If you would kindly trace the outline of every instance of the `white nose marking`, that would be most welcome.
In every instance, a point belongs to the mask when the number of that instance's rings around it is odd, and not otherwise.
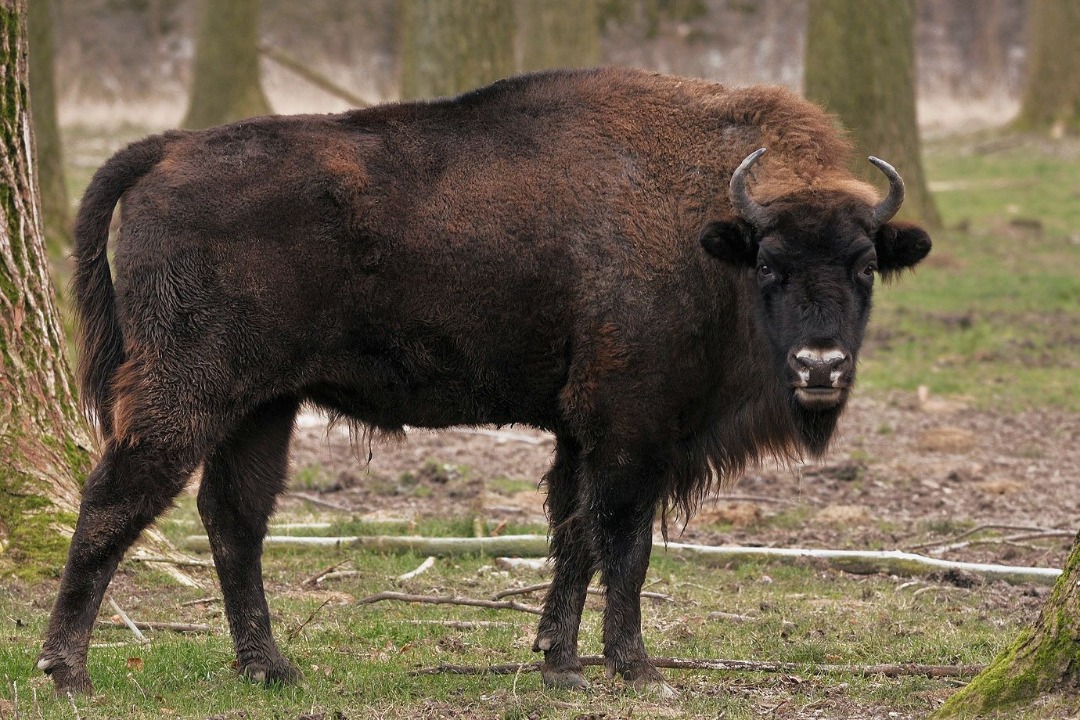
[[[843,351],[835,349],[824,351],[808,348],[802,348],[796,354],[797,359],[809,365],[830,365],[844,360],[846,356]],[[809,384],[810,378],[810,368],[803,368],[798,370],[799,377],[803,384]],[[842,374],[842,370],[831,370],[830,375],[830,384],[836,388]]]

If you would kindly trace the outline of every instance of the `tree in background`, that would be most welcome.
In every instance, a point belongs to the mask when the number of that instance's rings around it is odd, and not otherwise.
[[[26,35],[26,0],[0,0],[0,64],[6,71],[0,74],[0,285],[0,425],[0,564],[6,569],[40,573],[60,567],[67,542],[57,528],[74,526],[79,490],[77,482],[89,469],[90,434],[76,404],[72,374],[66,360],[62,333],[47,265],[37,189],[33,181],[33,140],[27,100],[29,95]]]
[[[260,81],[258,45],[258,23],[261,0],[230,0],[226,2],[211,0],[201,0],[199,7],[200,21],[196,41],[193,85],[188,110],[182,124],[189,128],[202,128],[269,113],[270,108]]]
[[[66,253],[69,243],[71,215],[63,168],[63,155],[58,120],[54,76],[53,3],[48,0],[37,0],[28,7],[29,49],[29,77],[33,124],[37,142],[37,164],[42,216],[46,245],[52,258],[60,260]]]
[[[486,84],[512,74],[515,69],[514,44],[515,17],[514,4],[503,0],[404,0],[400,3],[401,41],[401,98],[412,99],[451,95]]]
[[[1026,84],[1016,125],[1019,129],[1034,130],[1049,130],[1056,135],[1080,132],[1080,14],[1080,3],[1075,0],[1032,0],[1029,7],[1028,63]]]
[[[516,10],[518,71],[527,72],[549,68],[589,67],[597,65],[600,60],[600,0],[519,0],[514,6]]]
[[[915,0],[810,0],[805,65],[805,95],[835,113],[850,132],[858,155],[852,170],[861,178],[876,184],[881,184],[881,173],[865,160],[868,154],[884,158],[896,167],[906,181],[907,193],[901,216],[935,227],[940,225],[940,217],[926,184],[921,158],[921,146],[916,117],[914,32]]]

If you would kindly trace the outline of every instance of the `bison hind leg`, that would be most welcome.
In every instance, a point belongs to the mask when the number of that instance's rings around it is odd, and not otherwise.
[[[240,676],[267,685],[288,684],[298,681],[302,674],[282,655],[273,638],[261,571],[262,542],[278,495],[285,488],[289,440],[299,402],[293,399],[283,399],[263,405],[249,414],[207,457],[198,497],[198,508],[209,538],[237,658],[237,670]]]

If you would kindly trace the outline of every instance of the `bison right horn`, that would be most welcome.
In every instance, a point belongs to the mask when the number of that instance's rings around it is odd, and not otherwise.
[[[736,212],[743,219],[755,227],[759,228],[765,225],[769,219],[769,214],[764,207],[757,203],[750,197],[746,187],[747,176],[750,169],[761,157],[766,152],[766,148],[760,148],[745,158],[732,175],[729,186],[729,196]]]
[[[872,222],[875,229],[879,228],[891,219],[899,211],[905,196],[905,188],[904,181],[894,167],[888,163],[874,156],[870,156],[868,161],[881,170],[888,178],[890,187],[888,194],[874,209],[872,215]]]

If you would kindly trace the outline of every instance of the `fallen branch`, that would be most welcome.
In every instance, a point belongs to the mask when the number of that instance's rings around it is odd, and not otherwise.
[[[520,588],[510,588],[496,593],[493,597],[497,600],[516,595],[527,594],[534,592],[545,591],[550,587],[550,583],[541,583]],[[646,598],[659,600],[667,602],[674,602],[674,598],[669,595],[643,590],[640,594],[641,598]],[[604,590],[600,588],[591,587],[586,591],[592,595],[604,595]]]
[[[415,569],[398,576],[397,580],[400,582],[404,582],[412,579],[427,571],[429,569],[434,566],[436,559],[434,556],[429,556],[422,564]]]
[[[721,620],[733,622],[752,622],[756,620],[754,617],[746,615],[739,614],[720,611],[711,611],[705,616],[709,619]]]
[[[291,55],[265,44],[259,44],[258,52],[273,61],[326,92],[344,100],[354,107],[359,108],[370,107],[371,103],[342,87],[325,76],[309,67]]]
[[[208,625],[165,622],[133,621],[134,626],[140,630],[166,630],[181,633],[197,633],[210,632],[212,628]],[[118,622],[112,621],[99,621],[98,625],[114,627],[131,627],[122,621]]]
[[[907,550],[915,550],[942,546],[949,543],[954,543],[963,539],[979,533],[991,530],[1004,530],[1030,532],[1046,532],[1047,528],[1020,525],[1000,524],[984,524],[972,528],[953,537],[944,542],[940,540],[925,542],[909,546]]]
[[[934,678],[961,677],[971,677],[980,673],[985,666],[977,665],[927,665],[907,663],[895,664],[856,665],[745,661],[741,660],[717,659],[703,660],[659,657],[654,657],[650,660],[658,668],[692,670],[741,671],[775,673],[836,674],[848,674],[863,677],[882,676],[886,677],[919,676]],[[410,671],[410,675],[456,674],[469,675],[498,674],[510,674],[539,671],[541,662],[513,663],[488,666],[470,666],[446,664]],[[582,666],[597,666],[605,664],[603,656],[584,656],[580,658]]]
[[[406,536],[357,536],[335,537],[301,536],[267,536],[264,540],[264,548],[279,546],[325,546],[359,548],[387,552],[413,552],[424,555],[445,556],[468,554],[535,556],[546,556],[548,549],[546,535],[507,535],[497,537],[465,538]],[[185,541],[185,546],[190,550],[205,551],[210,547],[206,536],[189,536]]]
[[[127,626],[133,633],[139,642],[146,642],[146,638],[142,633],[139,628],[126,613],[115,601],[111,596],[108,600],[110,605],[119,616],[122,621],[121,626]]]
[[[342,560],[310,577],[305,580],[300,584],[303,586],[313,586],[317,585],[328,576],[332,574],[340,567],[350,562],[349,560]]]
[[[323,499],[309,493],[299,492],[288,492],[288,496],[303,500],[312,504],[343,512],[354,512],[353,508],[349,507]]]
[[[494,601],[463,597],[429,596],[415,595],[390,591],[384,591],[356,601],[361,604],[370,604],[387,600],[391,600],[429,604],[446,604],[477,607],[493,609],[507,609],[520,611],[538,615],[542,614],[541,609],[511,601]]]
[[[432,625],[454,629],[465,630],[517,627],[515,623],[503,621],[471,621],[449,620],[404,620],[403,623],[414,625]]]
[[[731,563],[751,561],[768,561],[795,562],[807,559],[820,560],[839,570],[856,574],[886,573],[903,576],[915,576],[950,570],[970,572],[991,580],[1004,580],[1008,582],[1053,584],[1061,573],[1060,569],[949,561],[901,551],[869,551],[731,546],[710,546],[671,542],[666,543],[660,538],[654,540],[653,553],[673,557],[699,557]],[[500,537],[458,538],[402,536],[316,537],[268,536],[264,542],[265,547],[284,546],[327,546],[361,548],[386,552],[413,552],[438,556],[477,553],[526,557],[545,557],[548,552],[547,536],[543,535],[509,535]],[[206,536],[192,536],[185,541],[188,549],[204,549],[209,546]]]

